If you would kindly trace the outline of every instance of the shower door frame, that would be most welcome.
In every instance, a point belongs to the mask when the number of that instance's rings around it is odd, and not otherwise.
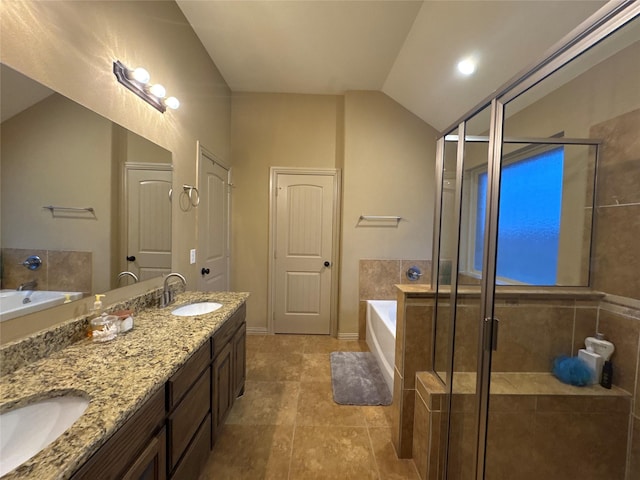
[[[436,285],[436,302],[439,301],[439,262],[442,213],[442,189],[445,143],[447,134],[458,129],[458,142],[456,174],[455,221],[457,232],[455,243],[455,256],[452,262],[451,289],[449,297],[450,310],[449,349],[447,361],[445,390],[447,398],[443,413],[443,435],[440,440],[445,445],[440,451],[441,479],[447,479],[453,379],[458,267],[460,239],[461,201],[464,143],[475,139],[465,135],[466,123],[490,104],[489,148],[487,190],[483,261],[483,274],[480,286],[481,325],[478,345],[476,393],[476,417],[475,480],[484,480],[485,476],[492,352],[496,347],[498,323],[494,316],[494,300],[496,279],[498,220],[502,150],[503,143],[533,143],[600,144],[597,140],[559,138],[555,139],[503,139],[505,105],[543,80],[608,36],[640,15],[640,2],[625,0],[620,2],[607,4],[572,31],[546,53],[541,61],[537,62],[514,77],[502,87],[442,132],[437,142],[436,163],[436,221],[434,227],[432,285]],[[433,316],[439,311],[435,307]],[[438,319],[434,318],[434,326]]]

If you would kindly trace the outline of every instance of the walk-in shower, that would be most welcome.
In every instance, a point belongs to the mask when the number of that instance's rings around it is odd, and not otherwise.
[[[438,142],[437,218],[435,231],[433,284],[435,288],[433,374],[442,382],[444,395],[437,412],[427,405],[431,432],[429,468],[420,474],[433,479],[550,479],[587,478],[608,480],[640,478],[640,247],[640,75],[640,6],[636,1],[609,4],[572,33],[547,58],[519,76],[445,131]],[[613,387],[567,385],[551,374],[554,358],[577,355],[584,339],[600,331],[616,344]]]

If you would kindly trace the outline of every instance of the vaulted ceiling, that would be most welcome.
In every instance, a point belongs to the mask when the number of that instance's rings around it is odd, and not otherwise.
[[[476,1],[292,0],[287,1],[265,0],[176,0],[179,6],[230,87],[234,92],[274,92],[324,94],[340,94],[350,90],[375,90],[383,92],[438,130],[442,130],[543,54],[606,2],[589,0],[549,1]],[[468,78],[455,69],[459,59],[473,57],[478,63],[477,71]]]

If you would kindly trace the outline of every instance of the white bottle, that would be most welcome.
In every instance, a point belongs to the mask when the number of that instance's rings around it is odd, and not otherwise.
[[[588,337],[585,339],[585,343],[587,350],[592,351],[601,356],[604,361],[609,361],[611,357],[615,350],[613,343],[607,341],[602,333],[596,333],[596,337]]]
[[[590,384],[596,384],[600,383],[601,379],[602,370],[604,362],[602,356],[596,353],[592,350],[584,349],[580,349],[578,352],[578,356],[588,367],[591,373],[591,379]]]

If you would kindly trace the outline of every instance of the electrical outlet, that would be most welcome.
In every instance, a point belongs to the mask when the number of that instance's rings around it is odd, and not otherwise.
[[[190,252],[190,264],[195,264],[196,262],[196,249],[191,249]]]

